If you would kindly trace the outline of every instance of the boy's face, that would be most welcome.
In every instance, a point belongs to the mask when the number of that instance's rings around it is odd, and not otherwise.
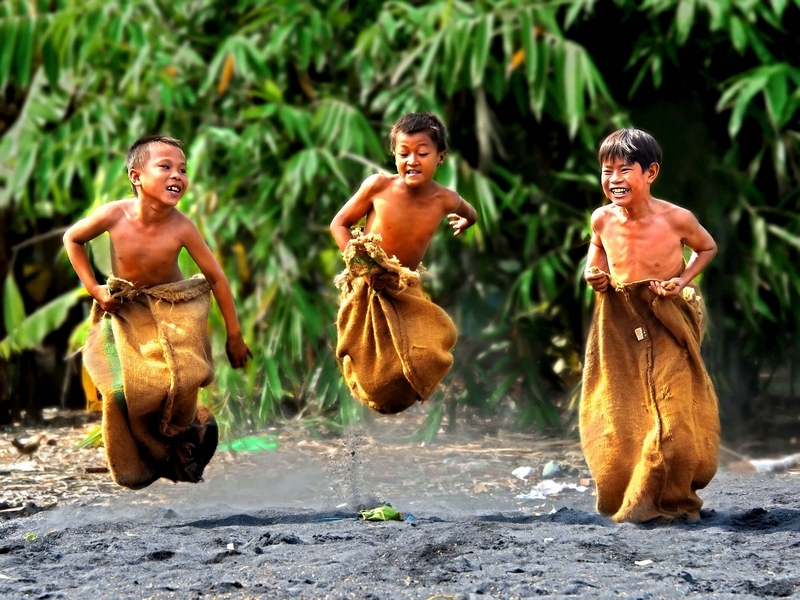
[[[131,181],[137,189],[139,198],[155,199],[169,206],[176,206],[185,193],[189,183],[186,168],[185,156],[181,149],[173,145],[161,143],[153,143],[148,148],[148,157],[142,169],[131,169],[129,175]]]
[[[395,140],[395,162],[398,173],[406,185],[413,187],[417,187],[429,181],[433,178],[437,167],[443,162],[446,152],[438,152],[435,143],[427,132],[407,133],[398,133]]]
[[[602,166],[601,175],[601,184],[605,195],[616,205],[626,207],[643,200],[650,200],[650,187],[659,172],[659,163],[653,163],[647,168],[636,162],[627,162],[622,158],[613,158],[605,161]]]

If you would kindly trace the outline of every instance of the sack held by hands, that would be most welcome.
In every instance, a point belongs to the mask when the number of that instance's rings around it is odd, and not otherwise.
[[[187,280],[140,289],[125,280],[111,277],[107,283],[115,296],[125,300],[114,315],[106,313],[95,302],[92,308],[91,323],[83,351],[83,363],[103,399],[103,437],[111,474],[118,484],[134,489],[146,487],[161,477],[176,481],[198,482],[216,449],[218,433],[214,416],[204,407],[197,404],[198,390],[213,380],[214,372],[207,326],[211,288],[203,276],[196,276]]]
[[[395,257],[389,258],[380,247],[381,235],[367,234],[350,241],[342,254],[347,268],[334,280],[341,293],[337,324],[338,338],[336,352],[346,383],[354,396],[378,412],[390,414],[401,412],[418,401],[427,400],[450,369],[453,361],[451,350],[457,341],[457,331],[450,317],[423,293],[419,272],[403,267]]]

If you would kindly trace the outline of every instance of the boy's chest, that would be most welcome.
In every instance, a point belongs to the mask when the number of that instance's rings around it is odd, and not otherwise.
[[[112,251],[118,259],[127,261],[134,260],[153,260],[157,261],[170,260],[177,256],[183,246],[181,239],[167,228],[128,227],[110,231]]]
[[[659,267],[666,265],[671,267],[683,256],[683,242],[671,227],[666,226],[662,223],[636,223],[612,227],[602,239],[609,261],[613,267],[620,268],[625,265],[648,265],[654,267]]]
[[[431,227],[435,228],[441,222],[445,215],[442,204],[436,196],[431,198],[422,199],[390,198],[392,199],[377,198],[373,203],[374,210],[378,219],[385,224],[404,224],[415,226]]]

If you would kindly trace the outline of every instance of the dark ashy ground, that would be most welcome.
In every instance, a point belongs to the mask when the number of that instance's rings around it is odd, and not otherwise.
[[[739,457],[726,450],[718,475],[701,495],[705,501],[704,517],[697,525],[680,522],[644,525],[614,524],[594,513],[593,487],[582,488],[585,466],[577,441],[510,432],[485,426],[459,427],[459,434],[441,434],[433,445],[406,440],[427,409],[418,406],[396,417],[377,417],[340,437],[320,438],[301,428],[281,428],[279,449],[255,453],[218,452],[199,485],[159,482],[138,493],[117,487],[103,471],[102,449],[74,450],[73,446],[94,424],[81,415],[59,416],[46,429],[5,432],[0,439],[0,598],[235,598],[500,599],[573,596],[651,598],[702,597],[751,598],[800,596],[800,467],[767,474],[740,472]],[[359,518],[357,507],[375,507],[385,501],[401,512],[404,521],[368,522]],[[560,464],[562,474],[549,483],[574,486],[535,494],[542,486],[541,470],[551,460]],[[19,456],[9,441],[43,432],[40,448],[31,457]],[[517,467],[532,467],[525,480],[511,474]]]

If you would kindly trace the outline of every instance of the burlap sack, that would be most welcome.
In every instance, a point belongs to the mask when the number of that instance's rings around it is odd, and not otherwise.
[[[138,289],[127,281],[113,277],[108,280],[109,289],[124,302],[116,314],[105,313],[96,303],[92,306],[91,322],[83,352],[83,364],[103,398],[103,439],[111,474],[118,484],[134,489],[143,488],[161,477],[176,481],[198,482],[217,445],[218,435],[215,419],[207,409],[197,403],[198,390],[213,380],[214,372],[207,326],[211,289],[203,276],[197,276],[180,282]]]
[[[695,492],[710,483],[716,471],[720,428],[716,395],[703,363],[700,348],[705,328],[705,307],[697,287],[693,284],[684,289],[682,298],[664,300],[650,291],[647,282],[621,284],[613,281],[607,292],[597,294],[594,318],[587,344],[580,415],[580,431],[583,450],[597,487],[597,510],[617,521],[644,522],[658,517],[698,519],[702,501]]]
[[[417,401],[427,400],[450,369],[453,361],[451,350],[457,341],[457,331],[450,317],[423,294],[419,272],[403,267],[395,257],[389,258],[380,247],[381,235],[367,234],[350,241],[343,254],[346,268],[334,281],[341,293],[337,322],[338,338],[336,351],[346,383],[354,396],[378,412],[392,414],[406,409]]]

